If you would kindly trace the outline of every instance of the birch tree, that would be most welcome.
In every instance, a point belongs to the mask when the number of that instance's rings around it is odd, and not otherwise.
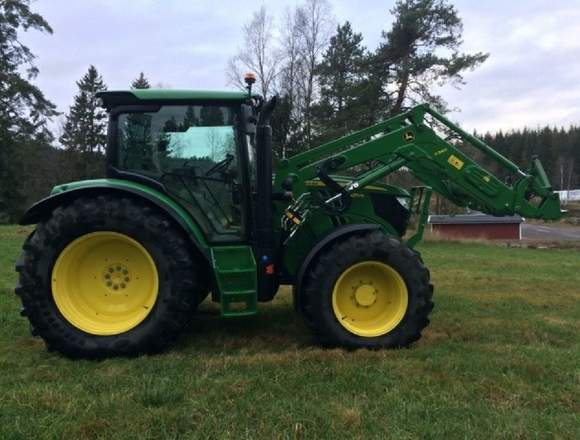
[[[279,59],[275,41],[273,37],[273,19],[268,13],[266,7],[262,6],[259,10],[254,13],[252,18],[243,28],[243,38],[244,44],[237,54],[229,60],[226,74],[229,83],[244,90],[245,86],[243,79],[244,71],[250,71],[256,75],[257,83],[257,87],[261,95],[265,97],[270,96],[273,91],[274,82],[278,73]]]

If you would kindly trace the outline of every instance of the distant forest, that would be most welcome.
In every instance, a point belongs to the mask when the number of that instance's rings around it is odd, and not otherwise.
[[[488,133],[480,137],[489,145],[524,169],[528,166],[533,156],[538,156],[544,166],[554,188],[560,190],[567,190],[580,188],[580,127],[572,126],[567,128],[561,128],[547,127],[535,129],[524,128],[523,130],[516,130],[492,134]],[[483,161],[486,165],[491,166],[490,161]]]
[[[261,7],[243,27],[243,46],[229,61],[225,71],[231,86],[243,87],[241,80],[244,71],[253,71],[258,79],[255,90],[266,96],[280,95],[280,105],[273,119],[275,157],[289,156],[377,122],[419,102],[428,102],[442,112],[448,112],[449,107],[443,98],[434,92],[442,84],[449,83],[458,86],[464,83],[463,74],[480,66],[489,56],[484,53],[465,53],[461,51],[463,26],[457,10],[449,0],[397,0],[390,12],[393,18],[378,47],[371,51],[364,46],[362,34],[356,32],[348,21],[337,26],[328,0],[306,0],[276,19],[269,14],[266,7]],[[31,0],[12,0],[0,3],[0,223],[15,222],[30,204],[46,195],[55,184],[103,176],[107,115],[98,105],[95,94],[108,87],[94,65],[76,84],[77,90],[70,107],[55,131],[53,122],[61,115],[53,104],[33,82],[39,72],[34,63],[35,55],[20,39],[21,32],[34,31],[51,34],[52,29],[45,19],[30,9]],[[479,134],[487,143],[525,169],[535,154],[540,157],[555,189],[580,188],[580,127],[564,127],[527,128],[506,132]],[[142,72],[128,88],[150,88],[149,81]],[[494,164],[482,158],[478,158],[494,172]]]

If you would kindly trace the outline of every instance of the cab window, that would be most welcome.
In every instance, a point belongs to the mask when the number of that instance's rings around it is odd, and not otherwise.
[[[204,105],[176,106],[163,106],[155,112],[120,113],[117,122],[117,167],[122,170],[138,173],[162,182],[168,192],[185,206],[211,240],[229,240],[241,235],[242,213],[236,193],[239,189],[240,173],[238,157],[238,142],[235,126],[236,111],[233,107]]]

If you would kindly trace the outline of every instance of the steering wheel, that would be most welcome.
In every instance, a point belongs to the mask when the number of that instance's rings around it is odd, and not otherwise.
[[[217,172],[224,170],[229,166],[234,159],[234,155],[227,153],[225,158],[222,161],[218,162],[207,171],[206,171],[205,175],[206,177]]]

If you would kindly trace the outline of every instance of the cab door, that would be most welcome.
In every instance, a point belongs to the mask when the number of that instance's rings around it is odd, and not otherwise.
[[[206,234],[209,242],[239,242],[246,238],[244,198],[240,195],[245,177],[240,156],[242,140],[238,134],[238,111],[236,106],[201,104],[189,105],[162,105],[155,111],[120,113],[117,124],[118,140],[118,167],[122,170],[143,175],[159,181],[170,195],[184,206]]]

